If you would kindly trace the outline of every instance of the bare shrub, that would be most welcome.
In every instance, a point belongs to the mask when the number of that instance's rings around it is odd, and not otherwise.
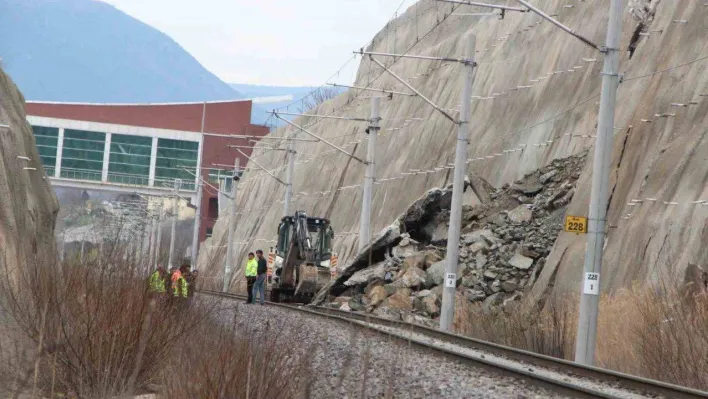
[[[337,88],[333,87],[320,87],[312,92],[301,100],[301,104],[299,108],[299,112],[303,113],[317,107],[323,103],[338,96],[340,92]]]
[[[249,331],[234,320],[232,324],[224,323],[212,317],[187,335],[184,344],[170,356],[163,373],[164,394],[171,398],[241,398],[286,399],[299,397],[311,379],[306,354],[291,343],[299,341],[297,334],[283,331],[278,331],[269,324],[261,331]]]
[[[3,264],[3,276],[15,276],[14,280],[5,278],[0,280],[0,297],[5,316],[14,324],[16,333],[0,354],[6,366],[14,366],[21,370],[32,369],[35,377],[30,388],[28,379],[12,381],[17,391],[33,390],[44,396],[52,392],[73,393],[82,397],[102,398],[147,391],[150,385],[156,382],[162,364],[174,346],[209,313],[209,305],[196,302],[188,309],[163,297],[153,297],[148,291],[146,281],[146,269],[140,265],[111,255],[124,252],[117,248],[99,259],[87,259],[84,263],[68,262],[62,265],[53,260],[37,260],[21,267]],[[27,355],[29,348],[34,348],[35,354]]]
[[[596,364],[601,367],[699,389],[708,389],[708,334],[708,297],[704,294],[692,298],[689,305],[680,291],[681,284],[671,283],[662,284],[661,289],[638,285],[601,297],[597,333]],[[462,308],[464,314],[456,319],[456,331],[469,336],[573,361],[578,317],[578,295],[573,293],[554,296],[546,301],[546,306],[540,309],[529,306],[521,306],[505,311],[483,311],[482,307],[473,305]]]

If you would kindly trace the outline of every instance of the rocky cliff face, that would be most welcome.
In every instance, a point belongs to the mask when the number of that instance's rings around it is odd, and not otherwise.
[[[55,217],[58,210],[58,202],[43,170],[30,125],[26,121],[24,109],[24,99],[13,82],[0,69],[0,200],[0,261],[7,265],[11,270],[37,260],[42,261],[56,259],[54,236]]]
[[[603,290],[625,286],[634,280],[654,280],[667,273],[679,272],[690,262],[704,264],[708,255],[704,243],[708,236],[705,224],[708,207],[697,202],[708,198],[704,183],[708,174],[706,129],[708,105],[705,68],[708,63],[708,8],[699,2],[663,2],[655,1],[629,1],[624,10],[621,71],[625,78],[619,89],[612,166],[608,237],[602,280]],[[482,177],[497,188],[556,160],[581,153],[593,147],[599,99],[602,55],[531,13],[507,13],[505,18],[457,15],[489,11],[423,0],[386,26],[368,46],[372,51],[461,57],[471,36],[476,36],[478,68],[473,89],[469,175]],[[372,228],[374,232],[386,227],[429,189],[449,185],[455,145],[455,125],[417,97],[396,96],[382,102],[382,129],[378,142]],[[336,246],[343,264],[351,258],[356,248],[364,165],[321,143],[299,143],[294,183],[294,208],[330,218],[339,235]],[[238,205],[242,212],[237,220],[238,263],[246,251],[270,245],[266,240],[273,240],[282,210],[283,186],[264,172],[248,172],[239,188]],[[463,68],[458,63],[401,59],[385,63],[454,116],[458,115]],[[537,294],[552,286],[558,289],[578,289],[584,254],[585,236],[560,232],[533,291]],[[541,0],[533,3],[598,44],[604,42],[610,0],[579,2]],[[365,123],[301,117],[298,123],[363,159],[366,152]],[[351,91],[319,106],[314,112],[367,118],[371,92]],[[591,150],[566,210],[569,215],[587,215],[591,181],[592,155]],[[355,85],[407,91],[400,83],[365,58],[360,67]],[[258,157],[258,161],[285,179],[285,154],[272,151]],[[226,220],[217,224],[212,246],[225,245]],[[272,136],[296,134],[294,128],[275,131]],[[205,260],[210,255],[208,247],[201,253]]]

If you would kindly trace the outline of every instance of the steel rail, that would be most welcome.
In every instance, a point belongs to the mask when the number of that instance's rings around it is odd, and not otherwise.
[[[597,380],[608,386],[653,396],[660,395],[667,398],[678,399],[708,398],[708,392],[592,366],[587,366],[570,361],[464,336],[406,322],[381,318],[367,313],[350,312],[337,309],[281,303],[266,302],[267,305],[280,307],[347,322],[356,321],[378,326],[396,328],[405,332],[416,333],[448,343],[460,346],[534,366],[549,369],[557,372],[570,373],[577,377]],[[374,331],[391,336],[395,338],[442,354],[455,360],[502,374],[523,379],[556,392],[574,397],[593,398],[617,398],[617,396],[539,374],[527,369],[521,370],[482,358],[473,357],[450,350],[404,338],[393,333],[373,328]],[[246,295],[203,290],[199,293],[233,299],[246,300]]]

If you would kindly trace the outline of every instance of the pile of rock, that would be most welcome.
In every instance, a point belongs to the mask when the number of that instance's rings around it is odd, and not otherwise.
[[[463,227],[457,271],[457,293],[468,301],[480,304],[486,312],[506,308],[523,297],[533,284],[542,269],[559,233],[562,229],[565,209],[571,198],[587,155],[583,155],[557,160],[517,181],[498,190],[483,189],[485,193],[479,193],[480,183],[473,188],[483,204],[463,207]],[[391,226],[379,234],[372,244],[351,262],[331,285],[319,295],[315,302],[351,311],[367,311],[379,316],[427,324],[435,324],[434,319],[439,316],[445,271],[445,241],[440,232],[447,230],[451,192],[449,188],[432,190],[419,200]]]

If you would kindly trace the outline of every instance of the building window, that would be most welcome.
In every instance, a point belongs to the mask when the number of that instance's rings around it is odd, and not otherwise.
[[[218,201],[218,197],[211,197],[210,199],[209,197],[208,208],[208,217],[213,220],[217,219],[218,218],[219,208]]]
[[[152,141],[152,137],[145,137],[125,135],[113,134],[111,138],[111,145],[108,172],[108,181],[121,184],[145,185],[149,185],[149,176]]]
[[[158,142],[155,177],[156,177],[155,185],[165,185],[171,187],[175,178],[182,179],[182,189],[191,190],[195,190],[195,178],[197,167],[199,142],[184,141],[168,139],[159,139]]]
[[[61,177],[84,180],[90,180],[101,181],[102,177],[103,157],[105,145],[105,133],[69,129],[65,129],[64,136],[63,151],[61,161]]]
[[[211,227],[207,227],[206,230],[206,238],[211,238],[213,234],[213,228]]]
[[[53,175],[53,172],[56,165],[56,161],[59,129],[55,128],[38,126],[32,126],[36,144],[42,164],[49,175]]]

